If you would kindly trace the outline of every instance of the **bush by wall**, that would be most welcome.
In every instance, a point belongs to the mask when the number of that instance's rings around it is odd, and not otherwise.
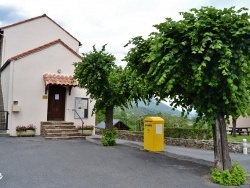
[[[115,141],[117,133],[116,130],[102,130],[102,134],[103,136],[101,140],[101,141],[104,147],[105,146],[114,146],[116,143],[116,141]]]

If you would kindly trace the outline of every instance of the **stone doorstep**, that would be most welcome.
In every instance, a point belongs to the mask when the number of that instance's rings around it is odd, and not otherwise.
[[[73,129],[77,128],[73,125],[62,125],[57,124],[53,125],[42,125],[41,127],[44,129]]]
[[[83,139],[83,138],[76,128],[73,122],[55,121],[48,121],[46,122],[41,122],[41,135],[47,139]]]
[[[75,128],[73,129],[45,129],[46,133],[55,133],[68,132],[75,133],[79,131],[75,129]]]
[[[58,121],[44,121],[46,122],[41,122],[41,125],[74,125],[74,123],[72,122]]]

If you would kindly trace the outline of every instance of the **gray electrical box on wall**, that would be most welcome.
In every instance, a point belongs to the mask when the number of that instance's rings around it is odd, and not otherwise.
[[[13,101],[12,110],[14,112],[18,112],[22,109],[21,108],[18,104],[18,101]]]

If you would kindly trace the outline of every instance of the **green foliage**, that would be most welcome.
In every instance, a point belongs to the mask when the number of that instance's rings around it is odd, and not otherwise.
[[[220,171],[214,168],[211,171],[211,177],[213,182],[221,185],[232,186],[237,186],[242,185],[245,183],[246,179],[247,172],[246,171],[243,167],[238,164],[240,163],[234,163],[231,171],[228,170]]]
[[[208,140],[212,138],[212,131],[208,129],[204,129],[190,128],[180,128],[166,127],[164,131],[164,136],[167,137],[176,138],[193,139],[204,140]]]
[[[97,100],[94,107],[94,111],[104,110],[108,107],[127,105],[127,95],[128,93],[126,87],[126,80],[125,73],[122,68],[115,65],[115,57],[111,54],[106,52],[105,49],[106,45],[105,44],[99,52],[93,45],[93,51],[85,54],[81,62],[74,63],[75,68],[74,73],[74,77],[78,82],[80,87],[85,88],[90,96],[90,98]]]
[[[193,122],[187,118],[185,117],[176,116],[168,114],[161,114],[160,118],[161,117],[163,118],[165,123],[165,127],[189,127],[193,126]]]
[[[104,147],[105,146],[113,146],[117,143],[115,142],[116,136],[116,131],[114,130],[102,130],[102,134],[103,136],[101,140],[101,141]]]
[[[132,112],[126,112],[126,109],[122,110],[118,109],[120,110],[115,111],[114,115],[114,119],[119,119],[123,122],[130,127],[131,131],[132,130],[140,131],[143,130],[144,120],[146,117],[155,116],[160,117],[164,119],[165,127],[192,127],[194,122],[193,121],[188,119],[188,118],[172,115],[165,113],[157,113],[141,115],[136,114]],[[96,115],[96,121],[97,125],[99,123],[105,119],[104,113],[103,111],[99,111]]]
[[[215,119],[215,115],[230,116],[246,115],[250,99],[249,95],[250,75],[250,55],[249,51],[250,41],[250,17],[247,12],[247,9],[243,8],[236,11],[232,8],[217,9],[213,7],[203,7],[200,9],[191,9],[190,12],[182,12],[183,20],[175,21],[168,17],[165,22],[155,25],[157,32],[151,33],[147,39],[140,37],[133,38],[128,44],[132,46],[124,60],[128,62],[126,68],[130,73],[129,75],[132,79],[129,87],[138,94],[130,96],[137,100],[146,100],[152,98],[152,96],[158,97],[158,100],[163,100],[168,97],[172,100],[172,107],[182,106],[183,111],[189,112],[194,108],[197,112],[199,117],[205,117],[210,125]]]
[[[103,110],[99,110],[95,115],[97,115],[95,117],[96,119],[95,120],[96,124],[98,124],[103,121],[105,120],[105,115]]]
[[[105,52],[105,44],[99,52],[93,45],[93,51],[89,53],[85,54],[81,62],[74,63],[75,68],[74,73],[74,77],[78,82],[80,87],[87,89],[87,95],[89,95],[91,99],[95,99],[95,103],[94,107],[93,112],[97,112],[101,110],[105,111],[105,115],[106,129],[112,129],[113,115],[113,110],[115,106],[127,106],[127,101],[129,94],[129,90],[127,89],[126,72],[122,68],[115,65],[115,57],[111,54]]]

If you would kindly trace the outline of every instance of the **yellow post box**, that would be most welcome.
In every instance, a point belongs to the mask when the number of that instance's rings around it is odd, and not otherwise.
[[[148,117],[144,119],[144,150],[152,151],[155,152],[164,151],[164,119],[163,119],[159,117]]]

